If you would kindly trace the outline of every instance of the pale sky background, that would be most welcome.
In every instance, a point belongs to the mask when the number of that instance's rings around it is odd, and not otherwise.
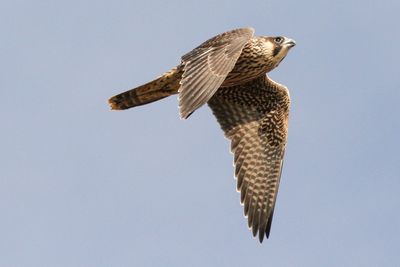
[[[400,142],[399,1],[296,1],[226,1],[155,1],[31,1],[7,0],[0,3],[0,119],[1,123],[0,154],[0,267],[203,266],[400,266]],[[178,64],[182,55],[212,36],[243,25],[255,27],[257,35],[283,35],[296,39],[297,45],[270,76],[289,87],[292,101],[288,147],[270,238],[260,245],[247,228],[235,183],[229,145],[208,107],[203,107],[185,121],[179,120],[176,96],[154,104],[122,112],[111,112],[106,101],[110,96],[147,82]]]

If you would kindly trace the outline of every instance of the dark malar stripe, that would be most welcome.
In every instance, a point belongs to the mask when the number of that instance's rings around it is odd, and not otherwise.
[[[281,46],[278,46],[274,48],[273,53],[273,57],[274,57],[279,53],[282,48]]]

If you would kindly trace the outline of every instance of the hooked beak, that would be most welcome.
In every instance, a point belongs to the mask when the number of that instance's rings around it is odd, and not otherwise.
[[[286,39],[284,43],[284,45],[288,46],[290,48],[294,47],[296,44],[296,43],[293,39],[287,38]]]

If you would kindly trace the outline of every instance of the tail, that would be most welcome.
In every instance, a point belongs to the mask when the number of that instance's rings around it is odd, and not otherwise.
[[[180,82],[182,74],[181,70],[177,68],[174,68],[168,72],[167,72],[160,77],[150,82],[136,88],[127,91],[112,97],[108,101],[110,105],[112,110],[122,110],[138,106],[147,104],[161,99],[177,93],[180,86]]]

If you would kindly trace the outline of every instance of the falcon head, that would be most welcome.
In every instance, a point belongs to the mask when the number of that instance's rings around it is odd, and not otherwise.
[[[296,45],[295,41],[292,39],[285,37],[281,36],[278,36],[274,37],[264,37],[263,47],[264,51],[265,56],[266,55],[270,65],[272,65],[272,69],[277,67],[280,63],[286,56],[290,49]]]

